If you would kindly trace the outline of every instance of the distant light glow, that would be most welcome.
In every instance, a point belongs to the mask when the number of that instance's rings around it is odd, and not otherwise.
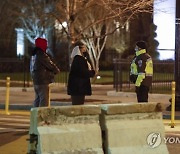
[[[19,28],[16,28],[17,36],[17,56],[23,56],[24,54],[24,33],[23,29]]]
[[[154,23],[157,27],[156,34],[157,32],[157,36],[156,38],[159,43],[158,50],[159,54],[160,54],[159,58],[160,60],[169,59],[174,59],[175,45],[175,12],[176,0],[155,0],[154,5]]]
[[[62,24],[64,28],[65,27],[66,29],[67,25],[67,22],[63,22]]]
[[[102,77],[98,75],[97,78],[98,79],[100,79]]]
[[[61,31],[61,30],[64,28],[62,27],[67,28],[67,22],[63,22],[61,25],[58,20],[55,20],[55,27],[56,29]]]

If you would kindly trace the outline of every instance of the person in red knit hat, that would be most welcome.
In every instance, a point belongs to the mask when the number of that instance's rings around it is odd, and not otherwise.
[[[47,40],[43,38],[37,38],[35,41],[35,46],[41,49],[45,52],[46,52],[47,46]]]
[[[32,56],[30,66],[30,70],[34,86],[35,95],[34,106],[35,107],[39,107],[48,106],[49,96],[49,84],[53,82],[55,74],[59,73],[60,71],[60,70],[55,63],[54,63],[46,52],[47,46],[47,40],[43,38],[37,38],[35,41],[35,47],[32,53]]]

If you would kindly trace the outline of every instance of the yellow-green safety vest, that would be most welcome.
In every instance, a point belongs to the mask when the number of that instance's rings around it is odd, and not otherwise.
[[[148,54],[147,54],[145,49],[143,49],[138,51],[137,50],[136,55],[131,64],[130,69],[130,75],[132,75],[136,76],[135,86],[139,87],[141,85],[150,86],[152,82],[153,70],[153,64],[151,56]]]

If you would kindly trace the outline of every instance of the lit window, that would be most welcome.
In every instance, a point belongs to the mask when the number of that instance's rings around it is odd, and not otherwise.
[[[23,56],[24,54],[24,33],[23,29],[19,28],[16,28],[17,36],[17,56]]]
[[[175,12],[176,0],[164,0],[166,1],[159,0],[155,0],[154,5],[154,23],[157,27],[156,34],[157,32],[157,36],[156,39],[159,43],[158,50],[160,55],[159,58],[160,60],[167,59],[174,59],[175,45]]]

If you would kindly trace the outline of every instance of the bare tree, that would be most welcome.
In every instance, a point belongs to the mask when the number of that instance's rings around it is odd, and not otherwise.
[[[13,43],[14,35],[16,20],[17,19],[15,15],[13,14],[11,14],[11,10],[7,8],[9,7],[8,2],[7,0],[2,0],[0,4],[0,37],[1,35],[0,42],[0,46],[1,56],[7,57],[10,56],[10,57],[15,55],[15,53],[13,51]]]
[[[6,5],[5,9],[8,15],[6,21],[8,23],[4,24],[6,25],[10,22],[13,27],[16,26],[16,28],[22,28],[27,39],[33,44],[36,37],[43,37],[47,39],[48,39],[48,45],[50,48],[50,52],[52,48],[52,40],[51,42],[52,33],[54,25],[54,20],[52,17],[52,13],[56,4],[56,0],[47,1],[45,0],[30,0],[26,1],[22,0],[6,0],[4,5]]]
[[[23,28],[26,35],[29,41],[33,43],[36,37],[42,36],[49,37],[46,35],[52,34],[50,31],[52,30],[56,20],[61,26],[63,31],[66,35],[68,39],[69,45],[69,50],[68,54],[70,54],[70,50],[71,44],[79,40],[84,40],[87,44],[90,51],[91,60],[93,64],[94,69],[99,70],[99,59],[105,45],[108,35],[113,34],[116,30],[124,25],[132,18],[136,15],[141,12],[152,12],[152,8],[153,0],[89,0],[53,0],[49,1],[45,0],[30,0],[26,1],[22,0],[7,0],[8,4],[10,4],[12,9],[10,13],[17,16],[19,26]],[[114,21],[120,23],[119,27],[112,29],[112,25]],[[62,24],[66,22],[66,26]]]
[[[51,15],[54,10],[55,4],[56,6],[56,1],[54,0],[49,1],[43,0],[30,0],[26,1],[20,0],[15,0],[11,2],[9,2],[11,5],[16,6],[16,10],[12,11],[18,16],[20,26],[23,28],[27,37],[32,43],[34,42],[34,38],[39,37],[43,37],[41,36],[47,37],[48,33],[52,28],[54,26],[54,22],[51,17]]]
[[[78,20],[78,27],[76,27],[79,34],[81,34],[81,36],[81,37],[87,45],[89,50],[89,53],[92,65],[94,70],[98,71],[99,69],[99,60],[102,52],[105,46],[107,38],[107,34],[112,26],[113,23],[104,21],[100,23],[92,25],[87,28],[85,27],[90,23],[94,23],[99,20],[106,17],[106,10],[101,6],[97,5],[95,6],[94,6],[80,18]],[[83,31],[82,35],[81,33]]]
[[[152,12],[152,8],[153,0],[101,0],[97,1],[93,0],[64,0],[66,3],[60,1],[58,6],[58,10],[60,10],[56,12],[61,12],[61,14],[64,14],[64,18],[58,18],[59,23],[61,24],[66,33],[69,39],[69,44],[78,40],[83,39],[86,43],[89,49],[92,63],[95,70],[99,70],[99,59],[102,52],[106,43],[107,37],[112,34],[118,29],[126,25],[129,20],[139,13],[142,12]],[[120,23],[119,26],[112,29],[114,21]],[[62,25],[65,20],[67,23],[67,28]]]
[[[93,7],[94,3],[93,5],[94,0],[60,0],[56,6],[56,10],[54,13],[54,15],[57,20],[57,21],[61,26],[61,31],[62,31],[66,34],[68,42],[68,51],[69,63],[70,65],[71,58],[70,60],[70,55],[72,44],[74,44],[74,43],[82,38],[82,35],[84,31],[83,32],[79,32],[82,30],[82,22],[79,21],[84,17],[84,15],[87,11],[88,13],[89,8]],[[67,24],[64,24],[65,23]]]

